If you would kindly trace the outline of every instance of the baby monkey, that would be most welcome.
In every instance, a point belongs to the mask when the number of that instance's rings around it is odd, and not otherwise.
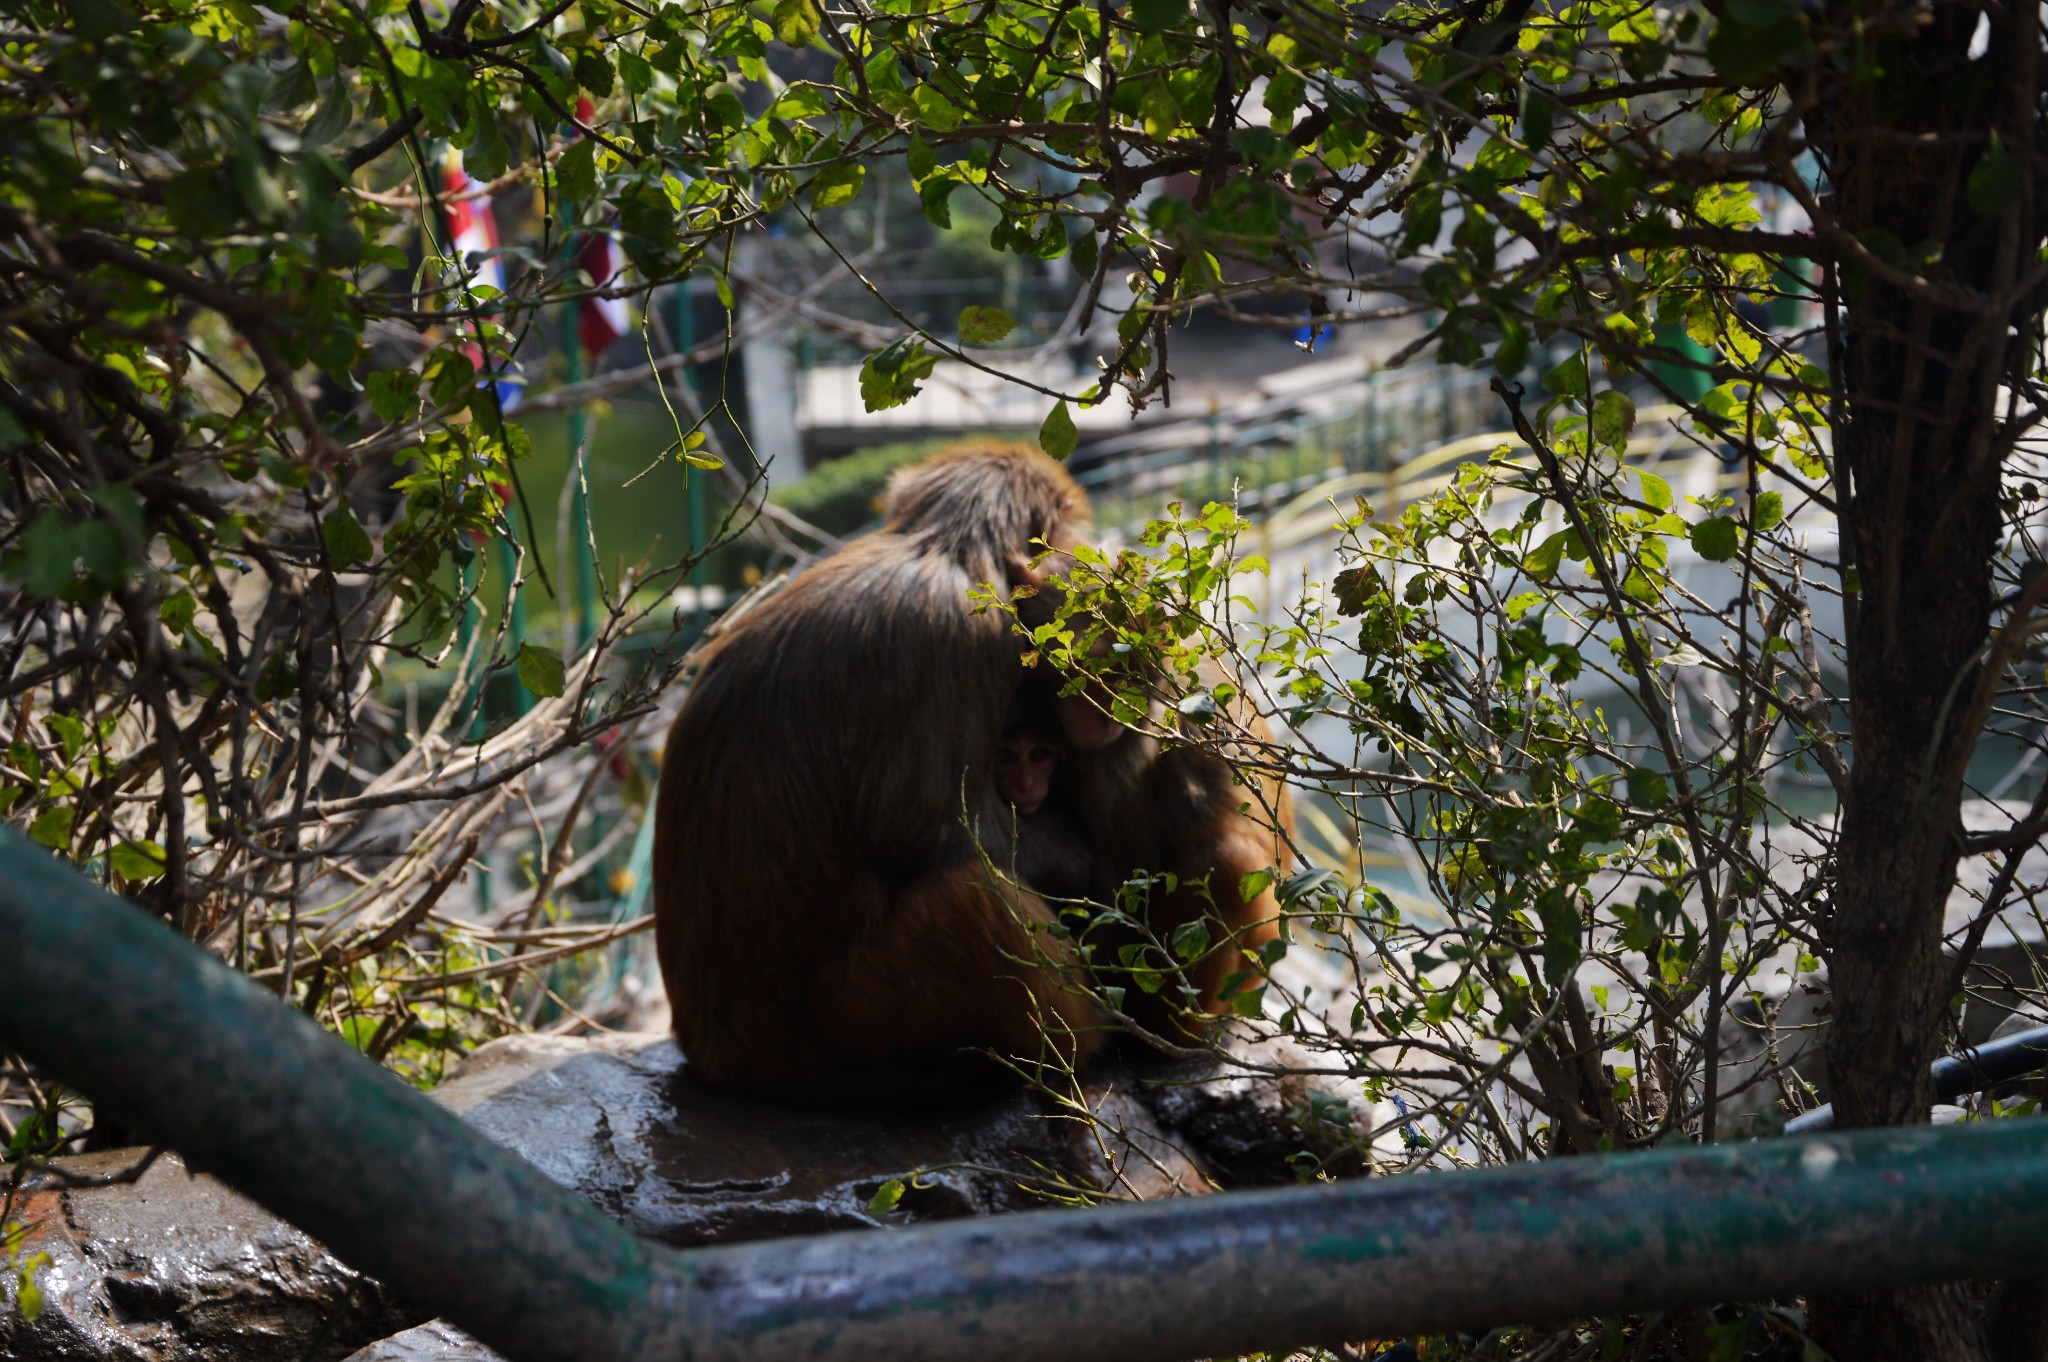
[[[1030,724],[1021,718],[1013,718],[1004,731],[999,747],[995,776],[997,791],[1022,820],[1036,817],[1052,793],[1054,775],[1068,754],[1064,740],[1055,726],[1049,731]]]
[[[1057,779],[1070,751],[1050,704],[1028,687],[1020,695],[999,741],[994,777],[997,794],[1014,809],[1013,859],[1005,869],[1020,883],[1048,898],[1080,898],[1088,895],[1095,862],[1086,832]]]

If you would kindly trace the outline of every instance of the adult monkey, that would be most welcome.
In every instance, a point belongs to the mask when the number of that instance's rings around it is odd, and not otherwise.
[[[656,816],[653,890],[658,951],[679,1042],[698,1076],[715,1085],[832,1098],[895,1100],[875,1086],[916,1087],[929,1066],[951,1073],[964,1047],[988,1047],[1030,1059],[1049,1043],[1065,1060],[1084,1060],[1102,1044],[1102,1010],[1062,975],[1075,956],[1042,898],[989,875],[975,836],[996,844],[1010,824],[991,771],[1023,669],[1007,615],[973,610],[968,590],[984,582],[1036,588],[1035,546],[1068,544],[1089,515],[1085,495],[1059,465],[1028,447],[979,445],[942,455],[896,475],[886,496],[884,525],[802,572],[708,647],[665,745]]]

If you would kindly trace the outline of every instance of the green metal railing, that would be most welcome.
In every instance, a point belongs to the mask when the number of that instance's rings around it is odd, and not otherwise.
[[[1861,1291],[1933,1280],[2004,1275],[2048,1266],[2048,1122],[2016,1120],[1581,1158],[1471,1172],[1430,1174],[679,1251],[642,1242],[194,946],[12,832],[0,831],[0,1047],[20,1053],[316,1237],[351,1265],[396,1285],[415,1306],[438,1312],[516,1362],[721,1362],[780,1357],[981,1362],[989,1358],[1146,1362],[1793,1294]]]
[[[1284,397],[1090,443],[1076,454],[1077,476],[1095,504],[1097,524],[1132,528],[1159,514],[1166,501],[1178,499],[1193,507],[1238,496],[1238,504],[1253,517],[1338,474],[1379,472],[1391,478],[1416,456],[1505,423],[1485,373],[1448,366],[1418,365],[1408,369],[1362,371],[1355,391],[1333,402],[1328,393]]]

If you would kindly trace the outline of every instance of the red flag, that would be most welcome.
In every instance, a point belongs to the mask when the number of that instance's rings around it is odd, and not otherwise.
[[[448,224],[453,238],[449,245],[461,262],[471,288],[488,287],[500,296],[505,292],[505,275],[498,254],[500,243],[490,196],[462,167],[458,155],[451,149],[441,171],[444,193],[453,201],[448,204]],[[523,393],[523,378],[506,361],[495,368],[475,340],[468,340],[461,348],[480,374],[488,374],[495,387],[501,410],[508,413],[517,408]]]

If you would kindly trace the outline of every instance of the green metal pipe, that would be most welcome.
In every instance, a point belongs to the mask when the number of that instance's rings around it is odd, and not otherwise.
[[[569,409],[571,501],[571,526],[576,618],[574,639],[580,652],[596,634],[598,606],[590,512],[586,490],[589,462],[589,413],[580,400]],[[585,360],[576,305],[571,303],[564,308],[561,330],[566,366],[566,382],[574,386],[585,378]]]
[[[505,646],[507,655],[516,658],[527,637],[528,613],[526,599],[519,583],[519,554],[513,542],[508,538],[500,537],[493,540],[493,555],[494,567],[505,583],[506,597],[510,614]],[[513,689],[513,706],[516,714],[523,715],[531,710],[534,696],[521,684]],[[508,530],[513,509],[508,501],[506,512]]]
[[[690,553],[702,555],[706,542],[706,511],[703,479],[685,462],[686,518]],[[685,356],[693,351],[696,343],[695,302],[690,280],[686,279],[674,285],[676,347]],[[696,604],[695,621],[700,628],[708,617],[705,602],[706,565],[701,556],[691,567],[689,576]],[[698,396],[692,366],[685,364],[677,368],[678,380],[691,400],[692,410],[698,409]]]
[[[1936,1103],[1950,1103],[1967,1094],[1986,1091],[2006,1082],[2040,1070],[2048,1060],[2048,1027],[2035,1027],[1966,1049],[1961,1054],[1937,1058],[1930,1067]],[[1835,1116],[1831,1102],[1807,1112],[1784,1124],[1784,1135],[1803,1135],[1834,1128]]]
[[[687,1283],[674,1256],[642,1243],[515,1156],[500,1150],[267,992],[8,829],[0,829],[0,1048],[20,1053],[279,1215],[318,1237],[346,1262],[371,1272],[426,1309],[444,1312],[514,1359],[676,1357],[676,1348],[656,1346],[665,1312],[654,1303],[679,1301]]]
[[[2048,1122],[2017,1120],[1631,1154],[826,1236],[676,1252],[641,1242],[155,921],[120,903],[14,833],[0,831],[0,1043],[58,1075],[325,1242],[335,1252],[514,1359],[717,1362],[803,1356],[899,1362],[986,1362],[986,1358],[1140,1362],[1808,1292],[1840,1292],[2032,1270],[2048,1264]]]
[[[476,599],[478,566],[473,556],[457,565],[458,591],[463,601],[463,612],[459,627],[457,646],[458,657],[467,658],[476,641],[482,613]],[[473,710],[468,735],[473,740],[481,740],[488,731],[486,705],[489,680],[488,649],[463,692],[463,705]]]

